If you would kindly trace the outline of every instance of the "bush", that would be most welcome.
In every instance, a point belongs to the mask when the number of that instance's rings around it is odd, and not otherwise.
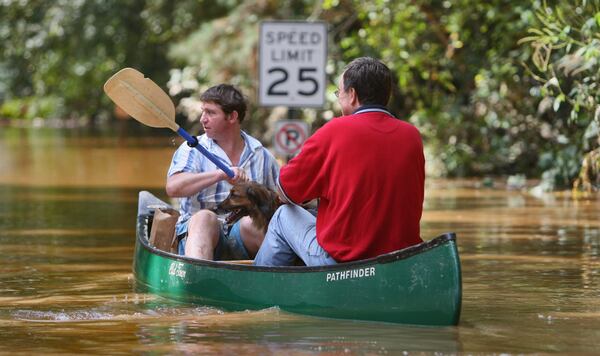
[[[20,120],[26,119],[31,120],[35,118],[40,118],[44,119],[53,118],[59,118],[65,115],[64,101],[60,98],[56,97],[49,96],[45,97],[29,97],[10,99],[0,105],[0,117],[5,119]]]

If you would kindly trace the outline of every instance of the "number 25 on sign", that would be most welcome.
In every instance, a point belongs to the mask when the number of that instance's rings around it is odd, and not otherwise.
[[[268,74],[272,74],[279,73],[280,77],[273,81],[267,88],[267,95],[272,96],[289,96],[290,94],[287,89],[277,89],[278,85],[283,87],[289,78],[289,74],[285,67],[275,67],[268,70]],[[298,83],[307,82],[311,82],[310,90],[303,90],[300,88],[297,89],[297,94],[304,96],[311,96],[317,93],[320,86],[318,82],[315,78],[310,76],[313,73],[317,71],[316,68],[298,68],[298,75],[297,79]]]

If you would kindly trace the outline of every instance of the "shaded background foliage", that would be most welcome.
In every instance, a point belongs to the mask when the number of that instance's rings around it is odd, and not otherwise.
[[[544,136],[552,146],[540,155],[540,166],[544,168],[543,178],[550,187],[567,185],[579,171],[581,157],[600,157],[599,147],[600,89],[598,85],[600,77],[600,67],[598,62],[600,55],[600,1],[579,1],[575,3],[560,3],[551,7],[546,4],[536,11],[538,27],[529,30],[529,36],[523,38],[520,42],[529,44],[534,49],[528,74],[537,80],[539,85],[532,89],[532,95],[540,99],[537,114],[545,121]],[[600,183],[598,169],[600,161],[596,158],[596,183]]]
[[[253,105],[245,129],[267,141],[272,120],[289,115],[284,108],[261,108],[256,106],[258,82],[258,34],[260,21],[270,19],[319,20],[329,23],[329,100],[323,110],[305,109],[299,114],[316,128],[339,112],[332,91],[343,66],[354,57],[367,55],[382,58],[394,72],[398,84],[389,107],[400,117],[417,125],[422,131],[428,152],[428,159],[437,174],[452,176],[525,174],[529,177],[544,177],[547,189],[570,184],[577,174],[583,155],[598,147],[598,55],[600,50],[598,1],[555,2],[503,0],[478,1],[464,0],[445,1],[433,0],[321,0],[180,1],[148,0],[10,1],[0,2],[0,39],[4,45],[0,53],[0,116],[8,119],[85,117],[94,118],[108,117],[113,108],[101,90],[103,81],[125,65],[138,68],[169,91],[178,104],[180,116],[193,120],[198,114],[197,94],[213,83],[229,82],[241,87]]]
[[[1,80],[0,95],[4,102],[1,112],[3,116],[19,118],[19,114],[27,118],[38,116],[95,116],[110,107],[108,100],[102,92],[102,85],[110,75],[124,66],[139,68],[160,83],[168,80],[168,69],[173,65],[167,56],[170,43],[184,36],[197,26],[199,19],[209,19],[226,15],[232,5],[224,1],[187,1],[177,2],[158,0],[105,0],[9,1],[0,3],[0,40],[3,44],[0,58]],[[41,99],[55,104],[56,109],[49,108],[41,111],[36,108]],[[10,105],[19,109],[15,114]]]

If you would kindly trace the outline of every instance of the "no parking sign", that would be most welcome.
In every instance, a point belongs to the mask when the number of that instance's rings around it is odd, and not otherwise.
[[[281,120],[276,122],[274,140],[275,151],[280,155],[285,156],[291,156],[297,154],[300,150],[303,144],[309,136],[309,127],[307,123],[301,120]]]

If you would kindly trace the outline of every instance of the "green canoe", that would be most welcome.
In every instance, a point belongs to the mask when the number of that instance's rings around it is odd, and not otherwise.
[[[148,240],[152,217],[151,211],[156,205],[169,206],[147,192],[140,192],[138,211],[137,234],[133,268],[137,286],[146,291],[176,300],[218,307],[227,310],[257,310],[276,306],[285,311],[323,317],[427,325],[457,325],[460,316],[462,292],[460,263],[454,233],[447,233],[427,242],[398,251],[369,259],[330,266],[310,267],[259,267],[241,263],[192,259],[159,250],[149,245]]]

